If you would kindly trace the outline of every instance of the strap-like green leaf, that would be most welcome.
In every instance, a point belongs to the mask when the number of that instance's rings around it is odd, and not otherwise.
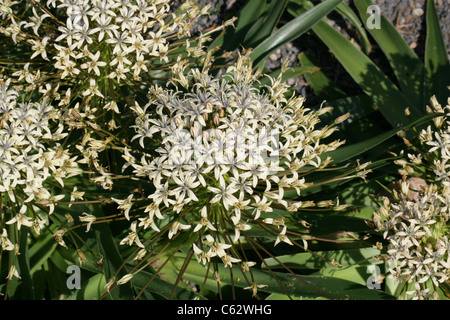
[[[290,273],[276,272],[256,269],[244,274],[238,269],[233,269],[232,275],[229,269],[222,266],[218,266],[222,286],[231,285],[241,288],[249,288],[253,282],[259,285],[265,285],[258,289],[259,292],[273,293],[287,295],[291,298],[316,298],[320,297],[330,299],[393,299],[393,297],[379,290],[371,290],[366,287],[351,281],[331,277],[304,275],[294,275]],[[202,283],[206,273],[205,267],[196,263],[191,263],[184,274],[185,279],[198,283]],[[210,275],[205,285],[209,290],[217,290],[217,284]]]
[[[299,268],[302,269],[307,269],[336,268],[328,263],[333,260],[343,266],[362,265],[373,264],[374,262],[371,258],[379,254],[380,250],[373,248],[363,248],[361,249],[335,250],[308,252],[278,256],[277,261],[273,258],[269,258],[265,260],[265,264],[269,267],[278,269],[282,267],[278,261],[282,262],[285,265],[293,269]]]
[[[327,0],[302,14],[286,24],[256,47],[252,52],[251,57],[255,61],[255,66],[260,67],[262,63],[271,53],[284,44],[297,38],[306,31],[308,30],[321,19],[333,10],[342,0]]]
[[[146,292],[159,295],[161,297],[168,299],[172,296],[172,299],[179,300],[191,300],[196,298],[197,294],[192,290],[187,289],[182,287],[181,285],[174,289],[173,284],[174,279],[170,278],[170,282],[164,280],[159,277],[155,277],[149,285],[148,283],[149,279],[151,279],[153,275],[145,271],[141,271],[135,275],[131,281],[133,286],[139,291],[144,288]],[[176,292],[172,293],[173,289]]]
[[[428,96],[436,95],[437,100],[442,104],[446,104],[448,96],[448,86],[450,86],[450,65],[444,40],[433,0],[428,0],[426,8],[427,33],[426,38],[425,61],[425,65],[430,83]]]
[[[305,54],[300,54],[299,58],[301,65],[305,67],[308,66],[317,68],[316,72],[305,74],[305,78],[307,82],[312,88],[316,96],[324,100],[337,100],[345,97],[346,95],[344,91],[339,88],[337,84],[332,81],[315,63],[312,58]]]
[[[57,248],[58,244],[53,237],[52,233],[48,233],[48,234],[37,237],[38,241],[30,247],[29,253],[31,266],[30,273],[33,275],[36,271],[40,269],[45,261],[52,255],[53,251]]]
[[[370,51],[372,46],[370,42],[367,34],[360,20],[353,10],[345,3],[341,3],[336,7],[336,11],[338,12],[352,23],[352,24],[359,33],[359,34],[361,38],[361,42],[360,44],[364,53],[369,54]]]
[[[350,159],[356,157],[361,154],[371,149],[381,143],[393,137],[401,130],[405,131],[410,129],[424,124],[428,122],[440,114],[430,114],[423,117],[407,125],[403,126],[399,128],[395,128],[391,130],[377,136],[369,138],[366,140],[361,142],[346,146],[345,145],[334,151],[328,153],[324,156],[330,156],[334,162],[339,163]]]
[[[425,70],[422,62],[390,22],[382,15],[379,16],[379,27],[370,26],[368,22],[371,21],[371,12],[367,9],[374,4],[372,0],[355,0],[354,3],[359,12],[362,20],[369,33],[375,40],[387,58],[399,84],[401,90],[404,95],[411,105],[420,110],[425,110],[423,103],[424,102],[423,91]],[[429,96],[424,99],[429,99]]]
[[[313,66],[301,66],[299,67],[292,67],[287,69],[282,75],[282,81],[286,81],[289,79],[314,72],[317,68]],[[259,78],[259,83],[256,87],[260,87],[264,85],[270,85],[270,78],[268,77],[264,77],[260,79]],[[272,71],[269,75],[270,77],[274,79],[278,77],[281,72],[280,68],[279,70]]]
[[[262,17],[267,10],[267,0],[250,0],[240,11],[237,15],[237,21],[234,23],[235,27],[231,26],[226,28],[225,32],[220,35],[216,37],[210,45],[211,48],[218,46],[220,46],[222,50],[228,51],[232,51],[239,48],[248,32],[251,27]]]
[[[244,48],[254,47],[256,46],[269,36],[275,29],[285,9],[288,0],[272,0],[271,5],[266,14],[257,21],[250,29],[245,36],[243,43]]]

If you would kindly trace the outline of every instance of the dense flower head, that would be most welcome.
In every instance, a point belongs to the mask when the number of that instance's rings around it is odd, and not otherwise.
[[[121,84],[156,78],[160,73],[169,71],[171,66],[184,63],[177,60],[180,49],[188,56],[197,57],[202,54],[202,42],[208,39],[206,35],[197,37],[191,48],[190,38],[192,25],[199,16],[207,14],[209,7],[200,9],[193,1],[187,1],[178,7],[174,13],[169,0],[144,1],[140,0],[130,1],[116,0],[51,0],[40,2],[36,1],[8,2],[2,5],[2,13],[5,23],[0,26],[0,32],[10,37],[17,43],[26,44],[31,50],[31,59],[39,64],[26,64],[23,69],[16,72],[15,76],[33,85],[42,80],[44,75],[71,83],[75,80],[76,87],[83,90],[83,96],[95,96],[102,97],[111,92],[111,82]],[[152,68],[158,70],[150,76]],[[50,65],[48,69],[42,68],[46,65]],[[145,73],[145,79],[140,76]]]
[[[250,230],[261,225],[267,226],[272,232],[275,245],[282,242],[292,245],[287,229],[286,218],[275,212],[279,209],[292,212],[315,205],[308,201],[289,201],[284,199],[285,192],[296,190],[298,194],[310,185],[304,176],[304,172],[328,166],[331,159],[323,159],[323,154],[340,146],[343,142],[335,141],[327,144],[320,142],[336,130],[334,124],[319,127],[319,117],[330,109],[311,110],[303,106],[303,98],[294,96],[286,99],[287,86],[278,79],[273,79],[265,93],[256,88],[257,76],[252,70],[247,55],[243,55],[222,77],[214,78],[207,72],[194,69],[190,75],[193,85],[182,90],[153,87],[149,92],[150,101],[141,108],[137,103],[133,108],[136,115],[134,139],[139,147],[135,149],[124,148],[126,167],[131,166],[136,176],[149,179],[156,190],[147,197],[152,201],[145,208],[146,216],[133,220],[133,215],[127,216],[132,222],[133,229],[121,244],[135,244],[143,248],[146,241],[139,238],[148,227],[157,232],[165,231],[170,239],[182,232],[189,232],[199,236],[192,246],[200,262],[207,263],[214,257],[219,257],[226,267],[236,263],[248,263],[233,246]],[[128,209],[132,203],[132,194],[128,199],[115,201]],[[154,142],[157,146],[156,150],[151,147]]]
[[[10,38],[15,45],[1,60],[0,65],[8,63],[8,67],[2,70],[15,87],[26,92],[46,91],[48,97],[57,102],[55,106],[60,110],[59,118],[65,121],[67,131],[78,131],[70,137],[80,136],[77,148],[71,151],[82,157],[82,163],[88,164],[97,176],[92,180],[106,188],[112,188],[111,166],[107,167],[101,159],[107,158],[111,140],[127,139],[127,107],[128,101],[146,90],[153,83],[164,83],[172,79],[183,79],[186,67],[204,59],[204,43],[212,32],[219,30],[229,23],[196,35],[191,34],[193,24],[200,16],[208,14],[209,6],[201,8],[193,1],[185,1],[176,7],[168,0],[145,1],[141,0],[63,0],[31,1],[3,1],[0,8],[3,18],[0,22],[0,33]]]
[[[0,219],[3,223],[2,225],[1,250],[14,250],[19,254],[19,243],[11,240],[10,235],[14,234],[16,239],[22,227],[31,227],[37,235],[47,223],[56,206],[65,196],[62,189],[67,187],[66,182],[68,178],[81,174],[76,157],[72,157],[69,152],[65,150],[61,142],[68,135],[64,131],[64,124],[58,120],[58,111],[52,105],[50,100],[44,96],[34,101],[23,98],[23,92],[18,92],[10,86],[11,80],[0,79]],[[13,276],[19,276],[13,264],[9,278]],[[5,229],[11,224],[10,233]]]
[[[394,190],[392,199],[384,198],[380,211],[374,214],[374,221],[378,230],[382,232],[384,237],[389,240],[388,257],[388,269],[390,276],[414,285],[406,294],[414,299],[436,298],[436,288],[450,279],[449,233],[450,201],[450,171],[447,163],[450,155],[449,151],[450,123],[448,119],[450,115],[450,102],[444,109],[433,96],[427,112],[438,114],[433,120],[433,124],[419,132],[418,143],[414,144],[405,138],[405,140],[411,151],[395,162],[402,167],[399,171],[402,175],[399,190]]]
[[[412,294],[414,298],[431,298],[431,292],[435,292],[437,287],[450,278],[450,244],[448,234],[449,229],[447,224],[450,216],[449,206],[450,200],[450,193],[446,187],[442,192],[433,184],[418,193],[414,200],[408,200],[405,195],[400,201],[391,203],[388,198],[384,198],[383,205],[379,212],[375,214],[374,221],[378,228],[389,241],[387,266],[389,275],[399,281],[404,281],[408,283],[419,284],[407,293]],[[424,288],[428,288],[427,295],[416,295],[422,292]],[[430,291],[434,286],[434,290]]]
[[[406,140],[407,144],[412,147],[412,152],[408,152],[405,158],[397,161],[398,165],[402,166],[400,173],[404,176],[419,176],[426,180],[428,180],[441,186],[450,186],[450,168],[448,162],[450,158],[450,98],[445,108],[440,105],[434,96],[430,100],[430,106],[427,107],[428,113],[439,115],[433,119],[433,124],[428,126],[420,131],[417,145],[413,145]]]
[[[11,201],[15,201],[15,194],[19,193],[26,197],[26,201],[48,199],[52,196],[43,185],[44,181],[51,177],[55,178],[63,187],[65,178],[79,173],[75,160],[70,157],[57,142],[67,135],[64,131],[63,123],[57,121],[58,115],[56,109],[44,98],[37,102],[21,101],[18,92],[11,88],[9,79],[5,81],[0,79],[0,191],[8,194]]]

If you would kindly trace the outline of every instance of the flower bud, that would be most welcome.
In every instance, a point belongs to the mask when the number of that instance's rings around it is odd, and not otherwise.
[[[111,286],[112,286],[115,281],[115,277],[112,277],[104,287],[105,290],[107,290],[105,291],[109,293],[110,291]]]
[[[121,285],[126,283],[132,279],[134,275],[135,274],[129,273],[131,274],[127,274],[117,281],[117,285]]]
[[[213,122],[215,125],[219,125],[220,121],[220,116],[217,112],[213,114]]]
[[[351,115],[350,113],[347,113],[339,117],[335,120],[335,123],[338,124],[343,122],[347,120]]]
[[[403,195],[407,196],[409,191],[409,183],[406,181],[402,181],[401,184],[401,191],[403,194]]]

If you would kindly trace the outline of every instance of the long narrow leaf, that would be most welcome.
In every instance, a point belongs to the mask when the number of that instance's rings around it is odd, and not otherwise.
[[[361,39],[361,46],[364,52],[367,54],[369,53],[372,47],[371,42],[370,44],[369,38],[360,20],[353,10],[345,3],[341,3],[336,7],[336,11],[338,12],[347,19],[351,22],[360,35]]]
[[[307,82],[312,88],[316,96],[320,97],[326,100],[337,100],[345,97],[346,95],[344,91],[342,90],[315,64],[311,57],[306,54],[300,54],[299,58],[301,65],[305,67],[314,67],[318,69],[312,73],[305,74],[305,78]]]
[[[18,257],[18,269],[21,276],[21,281],[18,287],[20,294],[21,299],[34,299],[34,293],[33,282],[31,276],[30,270],[29,251],[27,240],[29,233],[30,232],[26,229],[20,231],[21,243],[21,249],[20,254]]]
[[[313,73],[317,70],[316,67],[312,66],[302,66],[298,67],[292,67],[287,69],[282,75],[282,81],[286,81],[292,78],[307,74]],[[256,86],[260,87],[264,85],[270,85],[270,78],[266,77],[264,77],[259,80],[259,84]],[[268,75],[272,78],[277,78],[281,72],[280,68],[279,70],[274,71],[269,74]]]
[[[342,0],[328,0],[307,11],[286,24],[256,47],[252,52],[251,57],[255,61],[255,66],[260,67],[262,63],[271,53],[284,44],[297,38],[306,31],[308,30],[321,19],[333,10]]]
[[[277,25],[285,9],[288,0],[272,0],[271,5],[266,14],[266,15],[259,19],[250,29],[246,35],[243,43],[244,47],[253,47],[258,45],[262,41],[268,37],[273,32]]]
[[[331,268],[336,269],[336,266],[333,266],[328,262],[333,261],[343,266],[360,265],[374,264],[374,262],[371,258],[379,254],[380,250],[373,248],[363,248],[361,249],[335,250],[327,251],[317,251],[313,253],[308,252],[281,256],[277,257],[277,259],[290,268],[311,269]],[[265,259],[265,263],[272,268],[281,268],[281,265],[273,258]]]
[[[413,119],[419,118],[422,114],[419,110],[410,104],[408,100],[397,87],[380,69],[374,62],[354,45],[341,33],[329,25],[325,19],[323,19],[312,27],[313,32],[323,41],[350,75],[366,94],[372,97],[376,106],[391,125],[395,128],[409,122],[409,118],[405,116],[405,111],[408,107]],[[299,7],[295,9],[291,9],[290,13],[296,17],[305,13],[306,9]]]
[[[250,28],[263,16],[267,9],[267,0],[250,0],[241,10],[237,15],[237,20],[235,23],[235,28],[232,26],[228,27],[221,35],[216,37],[210,45],[211,48],[218,46],[220,46],[222,50],[228,51],[232,51],[239,48],[239,47],[243,42],[245,37],[248,33]]]
[[[428,122],[432,119],[438,116],[438,114],[430,114],[419,119],[409,124],[399,128],[395,128],[391,130],[377,136],[373,137],[361,142],[353,144],[354,145],[343,146],[336,150],[328,153],[324,156],[330,156],[334,162],[339,163],[348,160],[361,154],[373,148],[383,142],[393,137],[401,130],[405,131],[414,127],[422,125]]]
[[[103,262],[105,277],[108,282],[124,263],[121,255],[113,236],[109,225],[102,223],[103,224],[98,224],[94,227],[95,235],[103,257]],[[129,283],[125,283],[114,290],[110,293],[109,297],[124,299],[129,299],[133,297],[133,294]],[[126,270],[122,270],[117,279],[126,274]]]
[[[52,255],[53,251],[57,248],[58,244],[53,237],[51,233],[44,236],[38,237],[38,241],[32,246],[30,247],[29,254],[30,258],[31,268],[30,272],[33,274],[40,269],[46,260]]]
[[[316,298],[320,297],[330,299],[393,299],[393,297],[379,290],[371,290],[366,287],[351,281],[330,277],[300,275],[295,277],[293,274],[254,269],[251,274],[251,279],[257,284],[266,285],[257,291],[262,292],[284,294],[288,293],[291,298]],[[246,273],[246,278],[239,269],[233,270],[233,277],[230,276],[230,272],[222,266],[218,266],[221,279],[222,286],[231,284],[237,287],[248,289],[249,285],[246,279],[250,279],[250,273]],[[200,283],[204,280],[205,272],[205,268],[197,263],[191,263],[184,275],[185,279],[195,282]],[[211,290],[217,289],[217,284],[212,278],[207,280],[206,285]]]
[[[427,33],[426,36],[425,61],[425,65],[430,82],[429,91],[429,95],[435,95],[439,102],[443,104],[447,103],[448,91],[448,87],[450,84],[450,64],[448,58],[447,52],[436,11],[433,0],[428,0],[426,8]]]
[[[371,11],[368,12],[368,8],[375,4],[370,0],[355,0],[354,3],[359,13],[364,24],[368,31],[375,40],[387,58],[399,84],[401,90],[412,106],[418,109],[425,110],[423,103],[424,102],[423,91],[425,70],[422,62],[406,42],[387,18],[380,14],[379,20],[380,24],[376,27],[369,25]],[[429,97],[424,98],[429,100]]]

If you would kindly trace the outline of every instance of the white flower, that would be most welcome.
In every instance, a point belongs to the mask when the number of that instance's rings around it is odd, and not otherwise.
[[[215,194],[213,198],[209,202],[213,204],[218,202],[221,200],[226,210],[227,210],[237,202],[238,200],[233,194],[237,191],[236,187],[231,184],[226,186],[224,185],[217,188],[215,187],[208,186],[208,190],[214,193]]]
[[[6,222],[6,224],[12,224],[16,223],[18,231],[19,230],[20,230],[22,225],[29,227],[32,227],[33,225],[33,220],[25,214],[27,210],[27,208],[24,204],[21,208],[19,213],[17,213],[15,217]]]
[[[206,263],[211,261],[211,258],[215,256],[215,253],[214,255],[210,249],[208,252],[205,252],[199,248],[198,247],[194,242],[193,244],[193,250],[197,256],[198,256],[200,261],[205,265]]]
[[[194,232],[198,232],[201,228],[205,227],[213,231],[217,231],[217,230],[208,219],[208,217],[207,206],[204,206],[201,211],[201,220],[194,229]]]
[[[100,61],[98,61],[98,60],[100,56],[100,51],[98,51],[94,54],[93,54],[89,52],[89,57],[91,60],[84,63],[80,66],[82,70],[83,69],[87,69],[88,71],[89,72],[94,71],[94,73],[98,76],[100,76],[100,71],[99,67],[103,67],[106,66],[106,62]]]
[[[236,242],[237,242],[240,236],[241,231],[247,231],[251,229],[251,226],[247,224],[243,224],[237,223],[239,224],[235,224],[234,231],[235,229],[235,235],[233,241]]]
[[[0,243],[2,250],[12,251],[14,248],[14,246],[12,242],[10,241],[8,237],[7,230],[3,228],[2,234],[0,238]]]
[[[89,231],[92,224],[92,223],[96,221],[96,217],[94,215],[88,214],[85,211],[79,218],[80,221],[83,222],[88,222],[86,228],[87,228],[86,231],[87,232]]]
[[[137,221],[134,221],[131,225],[131,230],[127,236],[123,239],[122,239],[120,243],[121,245],[126,244],[127,244],[130,246],[135,243],[138,247],[145,248],[143,244],[141,242],[138,235],[136,227],[137,223]]]
[[[10,280],[14,277],[19,278],[17,279],[21,279],[21,278],[17,270],[15,265],[12,265],[10,268],[7,278],[9,280]]]
[[[186,197],[186,201],[198,201],[198,199],[194,191],[200,184],[200,182],[196,180],[194,176],[187,174],[185,174],[178,177],[176,176],[173,177],[175,183],[178,186],[173,189],[173,193],[177,194],[178,198],[178,202],[183,202]]]
[[[127,198],[122,200],[112,197],[110,198],[119,205],[118,208],[118,209],[123,210],[124,215],[128,221],[130,219],[129,214],[129,212],[133,204],[132,202],[133,194],[132,194],[127,197]]]
[[[382,231],[385,237],[390,243],[387,250],[388,256],[388,274],[399,281],[404,281],[408,283],[414,283],[415,290],[406,292],[408,297],[412,295],[414,299],[422,299],[432,297],[429,293],[430,287],[429,283],[437,287],[449,278],[449,263],[448,252],[447,223],[449,215],[448,206],[450,195],[446,189],[441,189],[434,185],[429,185],[411,199],[404,197],[395,202],[385,199],[379,213],[374,215],[374,220],[378,231]]]
[[[176,222],[173,222],[168,234],[168,238],[171,239],[174,235],[178,233],[178,231],[183,230],[189,229],[191,226],[189,225],[183,224],[178,221],[174,221]]]
[[[274,245],[275,246],[281,242],[284,242],[290,245],[294,245],[293,244],[290,240],[286,235],[286,233],[287,229],[285,225],[282,230],[278,235]]]
[[[157,231],[155,232],[160,232],[160,230],[156,224],[153,218],[149,214],[149,217],[141,218],[138,219],[140,222],[138,226],[141,227],[141,226],[145,229],[147,229],[149,225],[153,230]]]
[[[221,258],[225,256],[226,254],[225,250],[230,248],[232,245],[230,244],[220,243],[215,240],[214,239],[211,235],[207,234],[206,239],[210,246],[211,251],[214,256],[216,255],[220,257]]]
[[[407,291],[406,294],[409,295],[413,295],[412,300],[422,300],[430,298],[432,296],[430,293],[429,294],[430,288],[428,288],[422,289],[419,283],[417,282],[414,284],[415,290]]]
[[[241,259],[235,258],[229,255],[226,254],[222,257],[221,258],[225,268],[226,267],[229,266],[231,269],[232,267],[232,263],[236,263],[241,261]]]

